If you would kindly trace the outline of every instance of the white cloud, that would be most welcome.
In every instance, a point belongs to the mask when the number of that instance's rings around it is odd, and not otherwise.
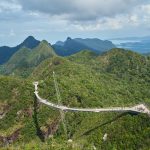
[[[1,37],[5,35],[6,41],[10,41],[7,38],[19,40],[19,36],[23,38],[29,35],[38,35],[38,37],[47,37],[55,39],[59,39],[59,37],[70,36],[75,36],[73,37],[84,35],[89,36],[94,34],[98,36],[103,34],[105,36],[114,34],[115,36],[122,35],[141,35],[150,34],[150,0],[71,0],[10,0],[0,0],[0,19],[1,23],[0,36],[0,42],[4,41],[4,38]]]
[[[114,16],[120,14],[126,13],[130,11],[136,6],[139,4],[143,3],[143,1],[141,0],[96,0],[72,0],[74,1],[66,0],[37,0],[18,0],[18,2],[22,5],[23,9],[33,11],[37,11],[43,13],[45,13],[51,15],[64,15],[69,18],[66,19],[68,19],[81,21],[86,20],[93,20],[98,19],[101,17],[107,17]]]
[[[22,9],[21,5],[17,4],[19,3],[14,3],[16,2],[12,0],[6,1],[8,0],[1,0],[0,5],[0,12],[16,12],[21,10]]]
[[[129,15],[128,18],[128,23],[133,26],[138,26],[140,24],[140,20],[139,16],[138,16],[135,14],[131,15]]]
[[[53,30],[59,30],[61,31],[63,26],[63,30],[68,30],[89,31],[114,30],[120,30],[126,27],[140,26],[142,21],[143,23],[145,18],[145,22],[147,22],[149,18],[148,14],[150,11],[150,5],[147,0],[143,1],[143,0],[104,0],[76,0],[72,1],[68,0],[37,0],[31,0],[18,0],[18,4],[20,4],[23,10],[29,12],[29,15],[36,18],[42,18],[49,21],[51,25],[58,23],[58,25],[55,25],[60,29],[53,28]],[[142,11],[143,17],[142,17],[140,13],[141,13]],[[71,27],[66,27],[69,26]]]
[[[150,15],[150,4],[146,4],[148,5],[142,5],[141,8],[142,11]]]

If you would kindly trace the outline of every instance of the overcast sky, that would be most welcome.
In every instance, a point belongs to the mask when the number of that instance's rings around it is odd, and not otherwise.
[[[69,36],[73,38],[78,37],[84,38],[89,37],[94,37],[102,39],[108,39],[116,37],[144,36],[150,35],[150,0],[0,0],[0,45],[7,45],[12,46],[18,44],[26,38],[27,36],[32,35],[36,38],[40,40],[45,39],[52,43],[58,40],[65,40]]]

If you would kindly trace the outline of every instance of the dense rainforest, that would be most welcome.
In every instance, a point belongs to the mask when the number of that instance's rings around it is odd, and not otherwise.
[[[62,104],[69,107],[90,108],[120,107],[131,106],[143,103],[150,109],[150,57],[146,56],[127,50],[115,48],[101,54],[98,54],[89,50],[84,50],[72,55],[65,57],[58,56],[50,45],[46,41],[42,41],[39,45],[32,50],[28,48],[22,48],[13,55],[5,64],[1,65],[0,70],[1,74],[0,79],[0,143],[1,149],[25,149],[30,150],[35,149],[42,150],[40,149],[82,150],[94,149],[101,150],[122,150],[126,149],[133,150],[146,150],[150,149],[150,118],[147,114],[110,112],[100,113],[68,112],[64,112],[63,122],[59,111],[48,107],[38,102],[34,94],[34,90],[33,81],[39,81],[39,92],[42,97],[49,100],[51,102],[58,103],[55,86],[54,87],[53,71],[55,71],[56,77],[60,92]]]

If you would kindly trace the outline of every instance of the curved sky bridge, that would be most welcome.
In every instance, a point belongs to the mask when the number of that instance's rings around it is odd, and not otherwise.
[[[67,107],[62,105],[56,104],[53,103],[48,101],[48,100],[41,98],[38,93],[38,82],[35,82],[33,83],[35,87],[35,92],[34,92],[36,97],[40,103],[44,104],[52,108],[64,111],[69,111],[84,112],[93,112],[97,113],[104,112],[129,112],[138,113],[142,113],[150,115],[150,111],[144,104],[140,104],[132,107],[116,107],[100,108],[75,108]]]

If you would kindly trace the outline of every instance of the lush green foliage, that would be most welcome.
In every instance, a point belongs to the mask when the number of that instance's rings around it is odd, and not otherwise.
[[[72,149],[86,149],[94,149],[95,147],[99,150],[110,149],[110,150],[114,149],[149,149],[150,145],[150,118],[146,115],[142,114],[116,113],[102,113],[98,114],[92,113],[65,112],[65,121],[67,128],[67,138],[73,140],[72,144],[67,142],[61,123],[60,123],[59,128],[52,138],[49,138],[43,143],[38,139],[37,132],[39,128],[43,130],[50,124],[56,120],[60,120],[60,115],[58,111],[49,108],[43,105],[36,107],[34,93],[33,94],[34,88],[31,82],[38,80],[40,83],[39,90],[41,97],[48,99],[54,103],[58,103],[54,86],[53,77],[53,71],[55,71],[60,90],[63,105],[74,107],[87,107],[91,108],[98,107],[123,106],[132,106],[141,103],[146,103],[150,107],[150,68],[150,61],[148,57],[145,57],[135,53],[118,49],[114,49],[100,56],[97,55],[89,51],[84,51],[66,58],[56,57],[49,58],[40,64],[27,79],[21,79],[9,77],[0,77],[0,103],[2,107],[5,104],[10,106],[4,118],[0,120],[0,127],[1,125],[0,133],[6,136],[13,132],[16,128],[21,128],[21,134],[18,141],[13,144],[10,148],[14,147],[18,147],[21,149],[65,149],[63,150]],[[17,112],[26,109],[32,110],[32,116],[29,117],[26,112],[22,115]],[[103,140],[104,133],[108,134],[107,141]]]
[[[36,47],[37,48],[31,49],[24,47],[22,48],[13,55],[7,63],[2,66],[1,67],[0,71],[1,69],[2,74],[4,74],[9,75],[7,74],[15,75],[19,75],[23,77],[27,77],[33,71],[35,67],[41,63],[41,62],[47,58],[48,58],[52,57],[56,55],[54,51],[47,41],[43,41]]]
[[[40,42],[33,37],[31,36],[28,37],[20,44],[14,47],[12,47],[4,46],[0,47],[0,65],[1,65],[7,62],[12,56],[14,54],[23,47],[26,47],[32,49],[36,47]]]

